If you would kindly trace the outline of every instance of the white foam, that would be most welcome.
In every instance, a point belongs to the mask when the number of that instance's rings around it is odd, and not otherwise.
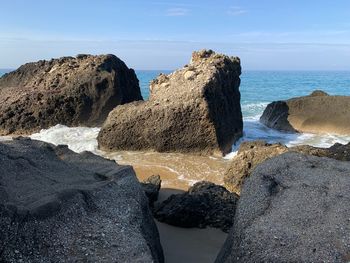
[[[72,150],[79,153],[84,151],[88,151],[96,153],[98,152],[97,147],[98,147],[97,140],[97,136],[99,132],[100,128],[76,127],[71,128],[63,125],[57,125],[45,130],[42,130],[38,133],[33,134],[30,136],[32,139],[39,140],[51,143],[55,145],[67,145]]]

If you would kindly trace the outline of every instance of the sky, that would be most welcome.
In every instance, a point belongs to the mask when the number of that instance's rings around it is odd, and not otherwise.
[[[146,0],[142,1],[132,0],[51,0],[0,0],[0,68],[16,68],[26,62],[84,53],[95,54],[113,53],[134,69],[176,69],[189,62],[192,51],[206,48],[229,55],[240,57],[243,69],[248,70],[350,70],[350,0],[240,0],[200,0],[184,1]]]

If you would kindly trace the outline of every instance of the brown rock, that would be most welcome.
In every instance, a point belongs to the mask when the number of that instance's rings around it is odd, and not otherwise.
[[[284,101],[276,101],[268,105],[260,119],[261,122],[267,126],[274,129],[293,132],[306,132],[323,134],[324,133],[330,133],[342,135],[350,135],[350,96],[330,96],[326,93],[321,91],[314,91],[311,95],[302,97],[295,98]]]
[[[41,61],[25,64],[15,71],[7,74],[0,78],[0,135],[17,134],[28,134],[58,124],[62,124],[70,126],[96,126],[101,125],[109,113],[115,106],[137,100],[142,100],[138,80],[133,70],[128,68],[120,59],[113,55],[94,56],[90,55],[79,55],[75,57],[65,57],[48,61]]]
[[[252,174],[257,165],[271,158],[286,152],[296,152],[319,157],[327,157],[343,161],[350,161],[350,143],[346,145],[336,144],[329,148],[321,148],[304,145],[289,148],[281,144],[269,144],[264,141],[255,141],[251,142],[246,142],[242,143],[238,152],[238,153],[231,162],[229,169],[225,172],[224,179],[225,187],[229,190],[238,194],[240,194],[241,188],[244,180]]]
[[[186,152],[206,154],[219,154],[228,153],[231,149],[232,144],[242,135],[242,117],[240,103],[240,94],[239,90],[241,69],[239,59],[217,54],[212,51],[193,52],[191,64],[168,75],[162,74],[150,84],[150,100],[145,102],[136,102],[126,105],[116,107],[109,115],[99,134],[98,139],[100,149],[108,151],[117,150],[155,150],[161,152]]]
[[[233,159],[229,168],[224,175],[224,179],[225,187],[229,190],[238,194],[239,194],[243,183],[246,178],[251,174],[258,164],[263,162],[268,159],[281,154],[288,151],[287,147],[281,144],[269,144],[263,141],[256,141],[252,142],[243,142],[241,145],[237,156]]]

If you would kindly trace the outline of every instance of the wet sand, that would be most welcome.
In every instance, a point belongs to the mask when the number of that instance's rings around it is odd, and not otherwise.
[[[160,175],[162,182],[162,187],[167,188],[187,190],[192,185],[196,182],[205,180],[213,182],[217,184],[222,184],[224,173],[228,167],[230,161],[221,158],[174,153],[141,152],[140,152],[127,152],[104,153],[103,156],[114,160],[119,164],[123,164],[132,165],[140,181],[152,175],[156,174]]]
[[[169,225],[156,221],[159,232],[165,258],[165,263],[192,263],[196,262],[205,263],[213,263],[215,259],[226,239],[227,235],[219,229],[211,228],[200,229],[198,228],[182,228]],[[161,202],[167,198],[172,194],[176,194],[184,192],[183,190],[163,188],[160,192],[158,201]]]
[[[220,230],[212,228],[200,229],[190,228],[192,229],[181,228],[172,226],[156,221],[160,236],[161,242],[163,249],[166,263],[192,263],[196,262],[205,263],[213,263],[222,246],[226,239],[227,235]]]
[[[117,153],[109,154],[105,157],[116,160],[118,164],[125,164],[132,165],[139,180],[141,181],[154,174],[160,175],[162,182],[162,188],[159,194],[158,202],[162,202],[172,194],[177,194],[188,190],[189,187],[198,181],[207,180],[219,184],[223,184],[223,175],[228,166],[230,161],[220,158],[197,156],[174,153],[136,152],[119,152]],[[196,262],[207,263],[211,263],[215,261],[216,257],[225,241],[228,235],[219,229],[209,228],[204,229],[194,228],[182,228],[169,225],[156,221],[164,253],[166,263],[191,263]]]

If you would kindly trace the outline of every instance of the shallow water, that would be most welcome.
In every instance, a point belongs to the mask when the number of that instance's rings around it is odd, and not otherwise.
[[[268,103],[274,100],[285,99],[292,97],[306,95],[315,89],[322,89],[331,94],[350,95],[350,72],[290,72],[250,71],[242,73],[241,94],[241,101],[244,120],[244,136],[233,148],[232,153],[222,158],[207,157],[170,153],[140,152],[130,152],[126,151],[120,152],[106,153],[98,150],[96,138],[100,128],[87,128],[83,127],[71,128],[61,125],[57,125],[51,128],[32,135],[31,138],[57,144],[66,144],[75,152],[90,151],[116,161],[121,164],[128,164],[133,166],[139,178],[142,179],[153,174],[160,174],[163,180],[163,187],[185,189],[197,181],[208,180],[222,184],[223,174],[229,164],[230,159],[235,155],[240,141],[265,140],[271,143],[278,142],[291,146],[305,144],[322,147],[328,147],[337,142],[345,144],[350,141],[350,136],[299,134],[286,133],[272,130],[258,122],[259,118]],[[159,71],[137,71],[143,96],[147,100],[148,94],[148,83],[161,72]],[[0,137],[0,140],[9,139]]]

